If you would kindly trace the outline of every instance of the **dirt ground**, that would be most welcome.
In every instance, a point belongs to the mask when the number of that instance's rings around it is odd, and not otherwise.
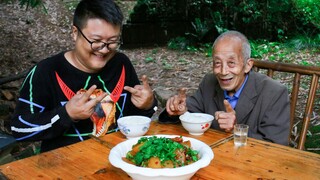
[[[73,44],[71,37],[72,11],[67,8],[65,1],[44,1],[48,12],[46,15],[41,8],[28,10],[20,7],[17,1],[13,1],[13,3],[6,3],[0,0],[0,79],[11,77],[18,75],[32,67],[35,63],[47,57],[72,48]],[[197,87],[201,79],[206,73],[211,71],[211,58],[202,53],[196,52],[185,52],[169,50],[165,47],[152,47],[148,48],[121,49],[132,61],[139,76],[146,74],[149,79],[149,83],[157,95],[162,106],[166,99],[182,87],[187,87],[187,93],[191,94]],[[23,79],[19,79],[8,83],[0,84],[0,130],[8,132],[8,128],[9,120],[14,108],[19,88]],[[127,17],[135,1],[123,1],[120,5],[123,9],[126,17]],[[304,55],[294,57],[298,60],[302,58],[314,62],[320,60],[320,55],[315,56]],[[161,105],[158,112],[155,116],[162,110]]]
[[[48,0],[44,2],[48,12],[46,15],[41,8],[27,10],[19,6],[18,2],[10,3],[5,3],[0,1],[0,63],[0,79],[16,76],[29,69],[36,63],[45,58],[62,51],[68,50],[73,48],[73,42],[71,38],[72,11],[67,8],[66,3],[59,1],[50,1]],[[189,52],[180,52],[169,50],[165,47],[154,47],[150,48],[121,49],[132,61],[136,69],[139,76],[146,74],[153,89],[164,97],[169,96],[172,89],[174,92],[180,87],[189,87],[189,94],[195,89],[204,73],[210,71],[211,67],[211,59],[202,54]],[[22,79],[0,85],[1,89],[0,103],[8,105],[11,114]],[[134,1],[123,1],[120,5],[123,9],[126,19],[130,10],[134,5]]]

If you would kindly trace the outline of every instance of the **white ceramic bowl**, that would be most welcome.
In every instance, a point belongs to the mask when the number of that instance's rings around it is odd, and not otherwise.
[[[132,145],[136,144],[140,138],[133,138],[120,143],[111,149],[109,156],[109,160],[112,165],[118,168],[120,168],[128,174],[132,179],[137,180],[146,180],[150,179],[155,180],[184,180],[189,179],[201,168],[205,167],[209,165],[214,156],[213,152],[210,147],[206,144],[196,139],[188,137],[182,137],[184,141],[190,140],[192,149],[199,151],[200,159],[192,164],[186,166],[175,168],[168,168],[156,169],[141,167],[136,166],[128,163],[122,160],[122,157],[125,157],[128,151],[132,150]],[[180,137],[180,135],[156,135],[159,137],[168,137],[166,138]]]
[[[212,115],[203,113],[191,113],[187,112],[182,115],[179,118],[181,122],[183,127],[192,135],[202,135],[206,130],[210,128],[211,125],[214,118]]]
[[[126,117],[122,117],[117,120],[118,126],[122,134],[124,134],[127,138],[131,138],[143,136],[149,129],[151,120],[149,117],[143,116],[124,116]]]

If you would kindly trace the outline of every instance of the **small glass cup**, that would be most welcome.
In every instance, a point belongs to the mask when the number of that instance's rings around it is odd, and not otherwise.
[[[247,143],[248,132],[249,126],[244,124],[237,124],[235,125],[234,126],[234,142],[235,146],[245,146]]]

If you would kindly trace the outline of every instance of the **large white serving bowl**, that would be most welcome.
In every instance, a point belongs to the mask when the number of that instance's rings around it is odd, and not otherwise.
[[[202,135],[205,131],[209,129],[211,125],[214,118],[212,115],[203,113],[191,113],[187,112],[182,115],[179,118],[183,127],[192,135]]]
[[[127,116],[119,118],[117,121],[118,126],[122,134],[124,134],[128,139],[145,135],[146,133],[149,129],[151,121],[151,118],[144,116],[140,116],[136,115],[138,116]]]
[[[122,157],[125,157],[128,151],[132,150],[132,146],[137,143],[140,138],[133,138],[120,143],[111,149],[109,156],[109,160],[112,165],[118,168],[120,168],[128,174],[132,179],[137,180],[145,180],[149,179],[156,180],[184,180],[189,179],[201,168],[208,166],[213,158],[214,154],[210,147],[206,144],[196,139],[188,137],[182,137],[184,141],[190,140],[191,144],[191,148],[198,151],[200,156],[199,160],[189,165],[181,167],[175,168],[168,168],[156,169],[141,167],[136,166],[128,163],[122,160]],[[155,135],[158,137],[165,137],[169,138],[180,137],[179,135]]]

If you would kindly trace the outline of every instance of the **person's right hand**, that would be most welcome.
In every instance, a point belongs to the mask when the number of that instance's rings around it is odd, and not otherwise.
[[[169,98],[166,104],[166,111],[167,111],[169,115],[180,115],[186,112],[187,111],[186,102],[186,88],[182,88],[178,90],[178,95],[173,96]]]
[[[79,94],[79,93],[75,95],[67,102],[66,106],[66,110],[71,119],[76,120],[82,120],[87,119],[91,116],[94,111],[95,106],[105,97],[107,96],[107,93],[104,93],[94,99],[90,99],[90,96],[94,91],[97,88],[96,85],[92,85],[85,93],[81,94]]]
[[[223,101],[226,111],[216,111],[215,114],[215,118],[218,122],[219,123],[219,127],[227,132],[232,132],[233,128],[236,123],[236,113],[234,109],[232,107],[230,103],[226,100]]]

